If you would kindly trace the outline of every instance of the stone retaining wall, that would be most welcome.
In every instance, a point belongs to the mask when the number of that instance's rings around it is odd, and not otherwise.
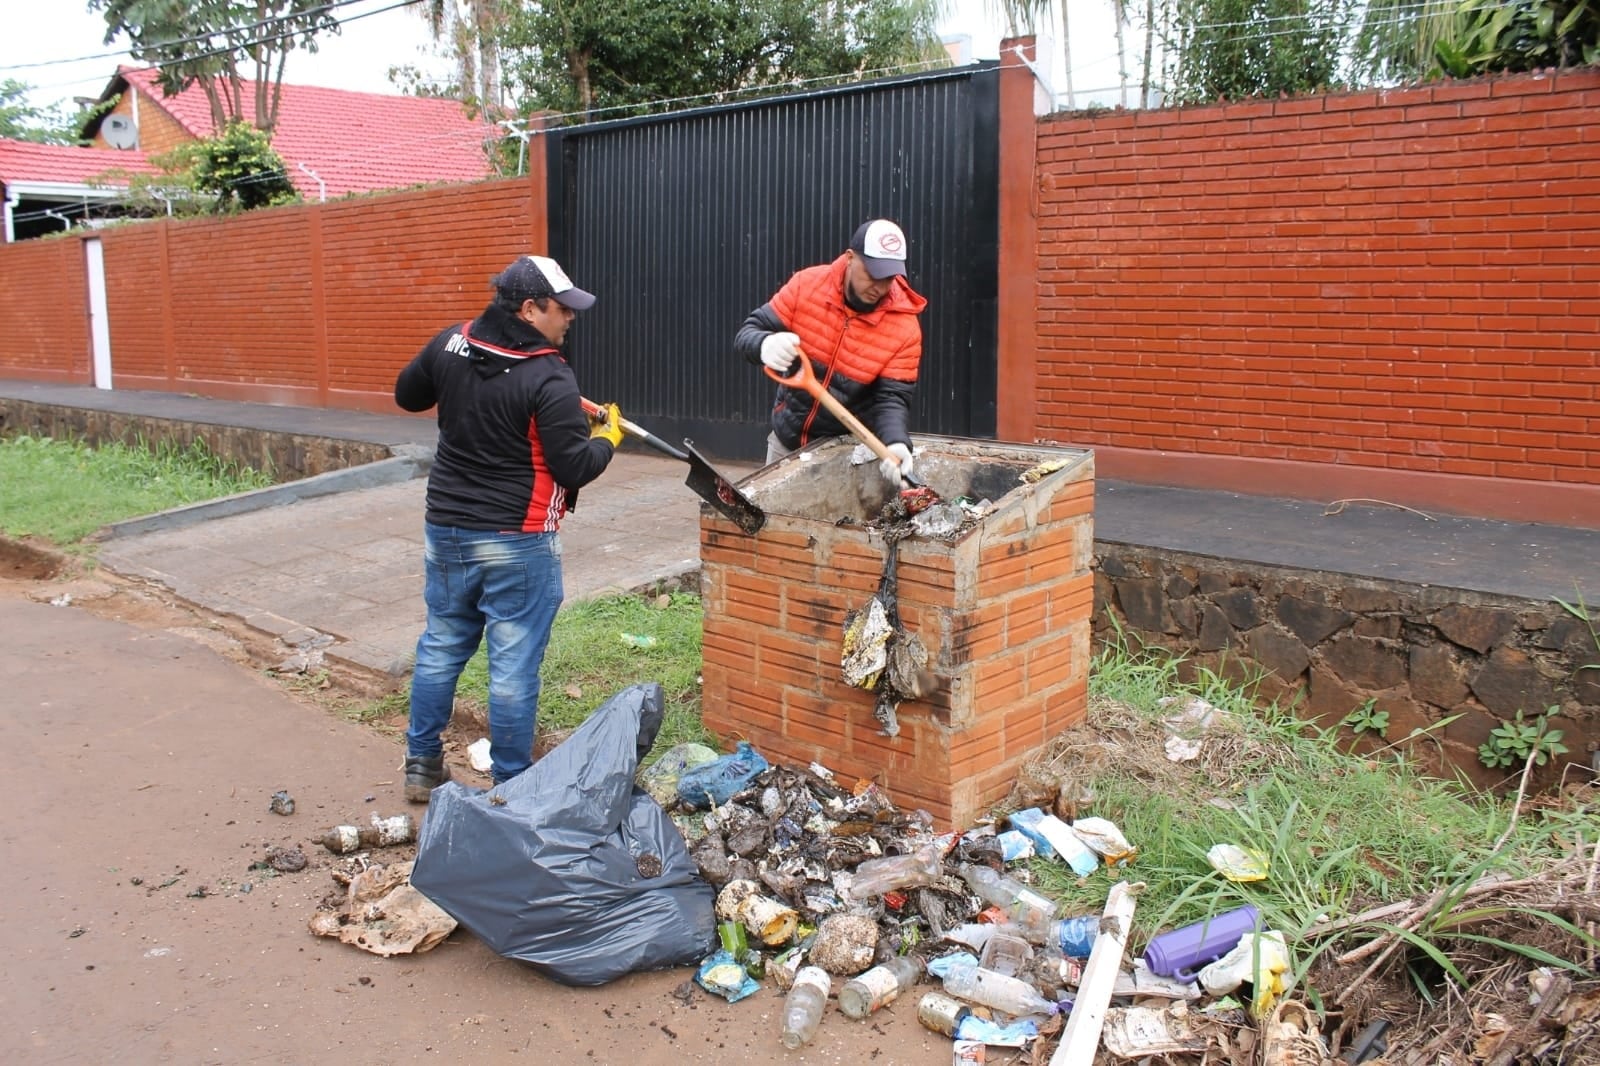
[[[381,444],[184,421],[0,398],[0,437],[21,434],[83,440],[95,447],[110,440],[132,445],[143,441],[151,444],[166,443],[185,449],[198,439],[217,457],[269,473],[280,483],[365,464],[391,457],[391,449]]]
[[[1588,624],[1560,604],[1306,570],[1257,565],[1148,547],[1096,542],[1094,631],[1097,642],[1115,637],[1112,617],[1134,641],[1183,653],[1188,675],[1205,666],[1238,681],[1265,670],[1257,691],[1263,700],[1298,701],[1300,715],[1333,728],[1369,700],[1390,716],[1385,740],[1345,729],[1346,735],[1368,749],[1393,742],[1412,745],[1425,766],[1437,773],[1458,770],[1480,785],[1496,786],[1522,768],[1490,770],[1479,761],[1478,750],[1495,728],[1521,711],[1532,717],[1557,706],[1550,725],[1563,730],[1568,761],[1590,765],[1600,744],[1600,651]],[[1561,767],[1552,764],[1536,776],[1545,785],[1558,779]],[[1425,739],[1408,739],[1418,729],[1429,729]],[[1588,613],[1600,623],[1600,609]]]

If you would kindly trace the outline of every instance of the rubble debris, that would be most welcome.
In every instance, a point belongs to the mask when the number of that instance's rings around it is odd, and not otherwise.
[[[336,906],[320,908],[309,921],[308,927],[314,935],[331,937],[381,956],[427,952],[450,935],[458,923],[410,885],[409,880],[413,863],[407,862],[386,865],[370,864],[348,878],[348,889]]]
[[[273,794],[269,803],[269,812],[284,816],[292,815],[295,810],[295,802],[291,795],[285,790],[279,790]]]
[[[291,847],[274,846],[267,849],[264,860],[266,865],[277,872],[284,873],[298,872],[306,868],[309,859],[297,843]]]

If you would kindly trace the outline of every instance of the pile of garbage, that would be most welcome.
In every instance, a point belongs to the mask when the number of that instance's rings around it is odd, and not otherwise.
[[[695,980],[702,988],[735,1003],[770,983],[787,993],[782,1040],[795,1048],[813,1039],[830,997],[847,1017],[861,1018],[928,982],[916,1006],[921,1023],[955,1041],[956,1062],[980,1061],[981,1046],[1026,1047],[1060,1034],[1055,1062],[1090,1062],[1101,1047],[1120,1059],[1287,1064],[1323,1045],[1311,1016],[1285,997],[1293,982],[1283,934],[1263,928],[1257,908],[1243,907],[1152,938],[1138,958],[1125,957],[1138,884],[1125,876],[1138,854],[1113,822],[1097,817],[1060,818],[1036,807],[961,833],[935,833],[926,811],[901,811],[877,783],[842,784],[826,767],[771,765],[747,743],[721,757],[701,745],[679,745],[641,773],[640,784],[673,815],[702,878],[715,889],[718,947],[699,962]],[[1063,915],[1010,864],[1036,856],[1063,862],[1081,879],[1105,867],[1113,872],[1105,914]],[[1224,876],[1244,881],[1264,875],[1254,854],[1222,845],[1211,859]]]

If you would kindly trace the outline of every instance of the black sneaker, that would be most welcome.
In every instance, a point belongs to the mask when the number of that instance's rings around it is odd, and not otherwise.
[[[411,802],[425,803],[429,801],[431,791],[452,778],[443,755],[429,757],[423,756],[408,756],[405,763],[405,778],[404,789],[405,799]]]

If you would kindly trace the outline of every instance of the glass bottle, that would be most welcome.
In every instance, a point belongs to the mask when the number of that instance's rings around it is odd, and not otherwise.
[[[896,956],[882,964],[875,966],[845,983],[838,996],[839,1007],[845,1015],[854,1019],[861,1019],[889,1003],[916,984],[921,974],[921,966],[916,958],[905,956]]]
[[[781,1041],[786,1048],[795,1049],[807,1044],[814,1038],[821,1021],[826,1001],[831,991],[831,977],[819,967],[807,966],[800,969],[785,1000],[781,1034]]]

